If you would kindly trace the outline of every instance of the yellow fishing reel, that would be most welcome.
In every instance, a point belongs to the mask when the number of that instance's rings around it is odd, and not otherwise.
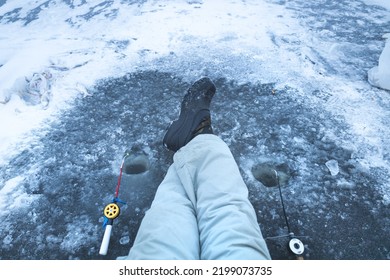
[[[119,206],[115,203],[110,203],[105,207],[103,212],[105,217],[109,219],[114,219],[119,216],[120,212],[120,210]]]

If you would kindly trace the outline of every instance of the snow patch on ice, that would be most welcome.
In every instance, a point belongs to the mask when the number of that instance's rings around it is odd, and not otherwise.
[[[132,5],[116,2],[110,3],[106,12],[115,12],[113,16],[108,16],[103,7],[98,12],[94,3],[85,2],[69,5],[62,2],[53,1],[37,7],[37,1],[25,1],[21,8],[17,2],[7,1],[0,9],[0,14],[19,9],[16,15],[3,18],[0,31],[0,59],[0,97],[6,105],[0,103],[0,118],[6,121],[0,123],[1,139],[0,164],[5,164],[10,157],[15,154],[17,144],[21,139],[31,137],[27,133],[42,126],[45,121],[55,118],[57,112],[67,107],[69,102],[80,94],[88,96],[88,90],[98,79],[119,76],[137,69],[142,64],[164,71],[163,66],[155,63],[159,58],[171,55],[175,62],[185,59],[183,64],[169,63],[170,71],[177,71],[191,78],[205,74],[206,69],[199,69],[200,64],[194,64],[197,58],[219,64],[220,70],[237,80],[284,81],[291,78],[290,70],[301,72],[300,63],[292,52],[281,51],[272,39],[272,36],[287,37],[291,29],[298,30],[298,26],[284,7],[263,2],[246,3],[219,1],[205,1],[195,5],[191,2],[157,3],[153,1]],[[29,107],[14,94],[20,90],[20,81],[48,69],[53,75],[54,79],[51,90],[52,97],[49,108],[43,112],[41,108]],[[232,69],[226,65],[236,57],[241,57],[243,70],[247,64],[247,60],[251,61],[252,66],[263,69],[261,76],[247,68],[247,74],[238,69]],[[27,22],[27,17],[34,8],[34,16]]]
[[[390,1],[386,0],[364,0],[362,1],[366,3],[367,4],[372,5],[376,5],[381,6],[389,10],[390,10]]]
[[[337,181],[337,185],[339,188],[346,189],[352,189],[357,185],[353,182],[350,182],[345,179],[346,178],[342,178],[338,180]]]
[[[27,207],[34,201],[34,197],[26,193],[23,187],[21,187],[25,179],[23,176],[17,176],[5,182],[5,183],[0,190],[0,215],[4,215],[10,212],[18,209],[23,207]]]
[[[387,40],[384,48],[379,58],[379,64],[368,71],[368,79],[370,83],[374,86],[389,90],[390,90],[390,32],[383,37],[387,39]]]

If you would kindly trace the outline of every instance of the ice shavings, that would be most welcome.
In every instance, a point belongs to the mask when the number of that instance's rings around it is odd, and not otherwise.
[[[5,182],[4,186],[1,186],[0,193],[0,216],[10,212],[18,209],[22,207],[28,207],[35,198],[32,196],[26,193],[24,187],[20,187],[23,182],[24,182],[25,178],[21,176],[17,176]]]
[[[341,188],[342,189],[352,189],[356,186],[355,182],[348,181],[344,178],[340,178],[342,179],[337,180],[337,187]]]
[[[67,232],[60,245],[61,249],[66,251],[70,254],[74,254],[87,243],[93,244],[98,237],[98,226],[96,223],[89,220],[88,216],[84,215],[78,215],[73,221],[67,224],[66,228]],[[96,252],[98,248],[94,248]]]
[[[339,168],[337,160],[330,160],[325,163],[325,164],[329,170],[332,176],[336,176],[339,172]]]
[[[379,58],[379,64],[368,71],[368,81],[374,86],[389,90],[390,90],[390,33],[387,34],[382,37],[386,39],[386,43],[384,48]]]

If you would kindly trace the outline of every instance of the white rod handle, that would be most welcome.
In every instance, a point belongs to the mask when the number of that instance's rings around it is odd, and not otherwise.
[[[111,233],[112,229],[112,225],[108,224],[109,225],[106,225],[105,231],[101,245],[99,253],[101,255],[106,255],[108,250],[110,238]]]

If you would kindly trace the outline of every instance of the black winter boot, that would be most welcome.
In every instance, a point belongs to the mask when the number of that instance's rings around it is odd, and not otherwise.
[[[164,146],[170,150],[175,151],[175,152],[185,145],[196,136],[200,134],[213,133],[211,125],[210,108],[210,103],[216,91],[216,87],[209,78],[205,77],[195,82],[188,90],[186,95],[185,95],[181,104],[181,111],[178,120],[174,121],[169,127],[164,137],[163,142]]]

